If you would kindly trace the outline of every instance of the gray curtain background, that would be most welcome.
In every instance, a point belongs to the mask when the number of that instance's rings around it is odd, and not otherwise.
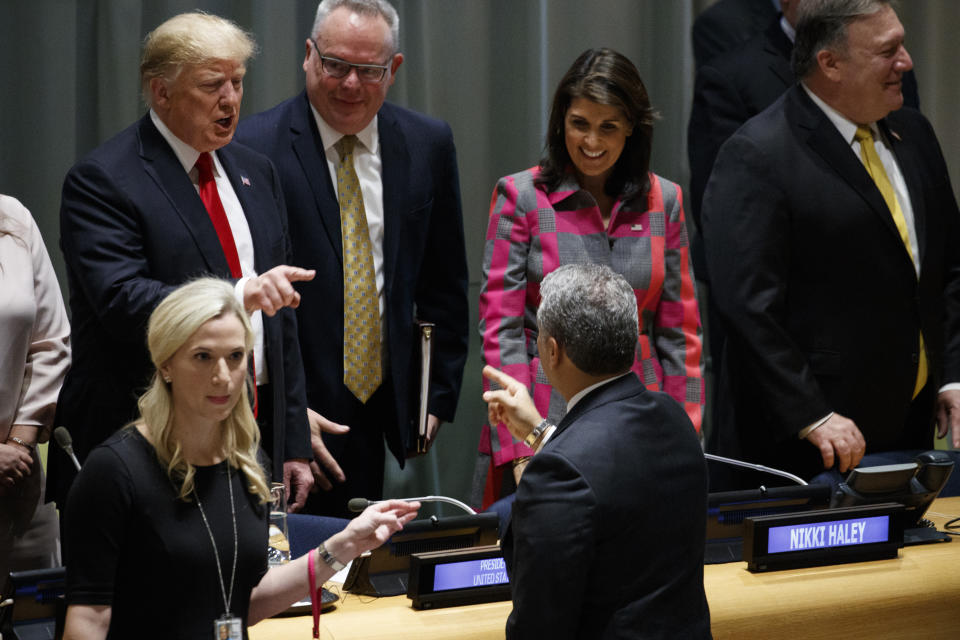
[[[554,86],[574,58],[587,47],[608,46],[623,52],[638,66],[652,100],[662,116],[655,128],[652,167],[656,172],[683,185],[687,185],[686,126],[692,97],[693,71],[690,29],[695,17],[711,0],[453,0],[394,0],[401,18],[401,48],[406,57],[388,99],[450,122],[458,151],[475,329],[482,249],[491,191],[497,177],[534,165],[542,148],[545,124]],[[63,175],[78,158],[143,115],[145,108],[139,97],[139,46],[147,32],[172,15],[197,8],[232,19],[255,35],[262,51],[248,67],[242,116],[265,110],[303,88],[301,61],[317,2],[311,0],[1,0],[0,11],[0,192],[20,198],[37,219],[66,295],[66,278],[59,248],[58,209]],[[955,0],[910,0],[899,7],[920,86],[921,107],[938,133],[955,185],[960,171],[960,117],[956,108],[960,92],[954,73],[960,57],[955,35],[960,29],[960,11]],[[466,499],[485,408],[480,398],[479,335],[474,330],[456,422],[445,426],[431,455],[412,461],[402,473],[389,459],[386,494],[396,496],[438,493]]]

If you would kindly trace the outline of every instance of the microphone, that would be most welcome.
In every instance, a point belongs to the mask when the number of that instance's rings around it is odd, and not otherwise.
[[[476,514],[476,511],[461,501],[451,498],[443,496],[434,496],[426,496],[407,498],[399,498],[404,501],[433,502],[442,502],[454,505],[460,508],[470,514]],[[358,497],[350,499],[347,506],[350,511],[355,512],[360,512],[370,505],[386,501],[384,500],[370,500]]]
[[[72,438],[68,430],[64,426],[59,426],[54,431],[53,435],[56,442],[69,456],[78,472],[81,470],[81,466],[74,452],[72,444]]]
[[[720,462],[751,469],[757,471],[782,477],[804,486],[808,484],[805,480],[791,473],[762,465],[742,461],[712,454],[704,453],[704,457],[709,460]]]

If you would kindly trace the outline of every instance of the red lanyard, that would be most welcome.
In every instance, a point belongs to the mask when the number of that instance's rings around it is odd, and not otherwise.
[[[308,554],[308,574],[310,583],[309,587],[313,620],[313,638],[319,638],[319,621],[321,609],[322,588],[316,585],[316,579],[315,562],[316,550],[312,548]]]

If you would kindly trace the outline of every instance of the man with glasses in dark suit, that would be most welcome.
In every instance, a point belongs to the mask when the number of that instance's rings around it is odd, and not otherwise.
[[[453,419],[467,352],[468,317],[466,265],[456,157],[451,130],[447,124],[384,101],[404,57],[399,51],[399,19],[394,8],[383,0],[325,0],[320,3],[310,36],[305,42],[306,91],[242,123],[237,138],[269,156],[278,168],[288,210],[295,260],[321,275],[301,288],[303,299],[298,316],[315,458],[313,468],[320,491],[312,496],[307,510],[324,515],[347,515],[346,504],[352,497],[380,498],[383,484],[384,440],[402,467],[417,438],[414,416],[419,406],[419,336],[415,319],[435,323],[433,360],[426,445],[434,443],[441,422]]]

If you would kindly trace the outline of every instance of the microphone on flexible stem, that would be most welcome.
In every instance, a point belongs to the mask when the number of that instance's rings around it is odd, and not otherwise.
[[[64,426],[59,426],[54,431],[53,435],[56,442],[69,456],[78,472],[81,470],[81,466],[74,452],[72,444],[72,438],[68,430]]]
[[[762,465],[751,463],[712,454],[704,453],[706,459],[733,465],[742,467],[786,478],[800,485],[807,485],[808,483],[801,478],[791,473]]]
[[[443,496],[434,496],[426,496],[407,498],[400,498],[400,500],[410,502],[414,501],[423,502],[442,502],[454,505],[460,508],[470,514],[476,514],[476,511],[461,501],[451,498]],[[350,511],[355,512],[360,512],[370,505],[386,501],[384,500],[370,500],[358,497],[349,500],[347,506]]]

